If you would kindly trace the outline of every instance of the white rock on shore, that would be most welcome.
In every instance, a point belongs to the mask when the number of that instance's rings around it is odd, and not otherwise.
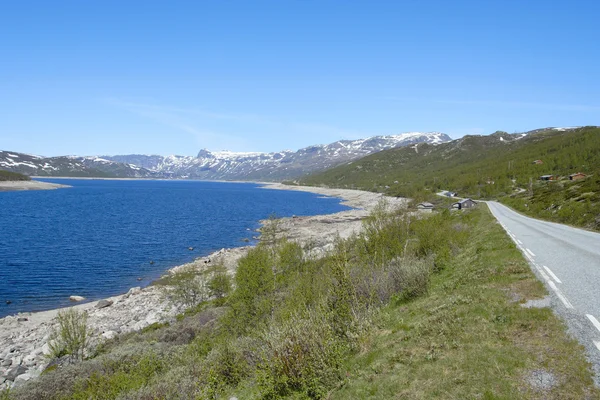
[[[60,310],[51,310],[42,312],[18,314],[0,319],[0,389],[20,385],[38,376],[48,364],[50,351],[48,341],[56,323],[55,317]],[[284,218],[280,226],[285,236],[304,245],[310,243],[311,255],[317,257],[332,249],[337,236],[345,238],[361,230],[361,221],[382,198],[380,194],[350,190],[297,187],[291,187],[278,184],[266,184],[266,188],[275,189],[312,191],[316,193],[343,198],[343,204],[357,208],[333,214],[304,217]],[[169,303],[157,287],[151,286],[146,288],[134,287],[125,294],[94,302],[75,305],[74,309],[87,311],[89,324],[96,342],[113,338],[118,334],[142,329],[153,323],[171,321],[181,311]],[[189,264],[201,269],[214,265],[223,264],[232,275],[237,267],[237,262],[251,247],[240,248],[222,249],[206,257],[200,258]],[[404,206],[406,199],[386,198],[392,207]],[[172,268],[175,272],[184,265]]]

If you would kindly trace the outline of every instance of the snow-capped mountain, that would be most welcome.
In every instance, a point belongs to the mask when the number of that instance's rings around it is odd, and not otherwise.
[[[219,180],[260,180],[273,181],[296,178],[317,171],[323,170],[382,150],[425,142],[435,144],[446,142],[452,139],[445,134],[437,132],[426,133],[412,132],[397,135],[379,136],[356,140],[344,140],[325,145],[317,145],[304,148],[294,152],[288,150],[270,153],[250,152],[230,152],[226,151],[214,152],[205,149],[200,151],[196,157],[171,155],[166,157],[154,155],[135,155],[101,156],[104,159],[138,166],[167,177]]]
[[[310,146],[296,151],[287,150],[273,153],[215,151],[201,150],[196,157],[192,156],[126,155],[81,157],[77,156],[44,157],[14,152],[0,151],[0,169],[36,176],[114,177],[127,178],[183,178],[213,180],[260,180],[273,181],[296,178],[317,171],[323,170],[382,150],[425,142],[436,144],[452,140],[443,133],[423,133],[413,132],[396,135],[371,137],[366,139],[338,141],[330,144]]]
[[[96,157],[80,157],[74,156],[44,157],[15,152],[0,151],[0,169],[36,176],[61,176],[84,177],[112,177],[135,178],[146,178],[159,177],[156,173],[134,165],[116,162]]]

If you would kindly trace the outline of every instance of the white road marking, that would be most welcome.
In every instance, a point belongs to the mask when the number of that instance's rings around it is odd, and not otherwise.
[[[556,294],[563,303],[567,308],[572,309],[574,308],[572,304],[570,302],[558,288],[554,282],[550,280],[549,279],[548,284],[553,290],[554,290]],[[600,327],[600,323],[598,323],[599,325]]]
[[[558,283],[562,283],[558,277],[546,266],[544,265],[543,267],[554,280]]]
[[[517,238],[517,242],[522,245],[523,243],[519,240]]]
[[[531,256],[535,257],[535,255],[530,249],[526,248],[526,250]]]
[[[593,341],[594,344],[599,351],[600,349],[600,342],[598,341]]]
[[[550,283],[551,281],[550,277],[545,273],[543,269],[540,268],[537,264],[533,263],[533,264],[539,272],[542,277],[546,282]]]
[[[587,317],[592,323],[596,328],[597,329],[600,331],[600,323],[593,315],[587,314],[586,315]]]

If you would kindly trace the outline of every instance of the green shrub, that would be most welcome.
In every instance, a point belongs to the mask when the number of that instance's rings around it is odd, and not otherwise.
[[[207,300],[209,295],[209,290],[207,286],[207,275],[201,272],[193,265],[189,264],[169,274],[164,281],[162,288],[167,298],[176,305],[188,308],[193,307]]]
[[[229,294],[232,288],[232,284],[230,275],[225,271],[220,271],[214,273],[207,283],[207,287],[210,296],[218,300],[222,299]]]
[[[248,376],[250,369],[239,341],[227,341],[212,349],[206,358],[206,369],[207,380],[204,392],[208,398],[217,398],[220,393],[226,388],[235,386],[244,378]]]
[[[303,397],[318,399],[324,398],[330,385],[339,379],[339,369],[344,356],[347,352],[347,348],[344,344],[335,334],[323,313],[313,311],[303,315],[297,314],[285,321],[278,324],[271,324],[262,336],[265,350],[264,360],[259,366],[258,383],[261,390],[262,397],[266,399],[278,399],[296,393]]]
[[[245,332],[251,327],[256,325],[267,316],[271,315],[274,305],[274,266],[270,250],[265,246],[258,246],[249,251],[247,255],[239,260],[238,267],[235,277],[235,283],[236,289],[232,294],[228,303],[231,308],[230,314],[228,320],[232,328],[238,332]]]
[[[48,342],[50,350],[50,356],[53,358],[59,358],[66,355],[73,359],[83,360],[88,350],[91,331],[87,324],[88,317],[87,313],[83,311],[79,311],[73,308],[62,311],[59,311],[57,315],[58,326],[53,331]]]

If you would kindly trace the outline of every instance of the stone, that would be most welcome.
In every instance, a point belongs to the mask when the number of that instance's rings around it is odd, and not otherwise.
[[[141,287],[132,287],[134,288],[130,288],[128,292],[125,294],[125,298],[127,298],[133,295],[139,294],[141,291]]]
[[[10,359],[5,359],[7,360],[3,360],[0,364],[0,366],[4,367],[8,367],[12,365],[12,360]]]
[[[42,347],[41,349],[43,354],[45,355],[49,355],[51,354],[51,350],[49,344],[47,343],[45,343]]]
[[[100,309],[108,307],[112,305],[113,303],[113,301],[109,300],[101,300],[96,303],[95,308]]]
[[[36,364],[36,357],[31,355],[27,355],[29,356],[24,357],[23,362],[24,365],[28,367],[30,367]]]
[[[35,357],[43,353],[43,349],[41,348],[33,348],[35,349],[31,350],[30,355]]]
[[[27,368],[21,365],[15,365],[6,372],[5,376],[6,380],[13,381],[14,381],[16,377],[23,374],[27,372]]]
[[[118,333],[114,331],[107,331],[103,333],[102,334],[101,336],[105,339],[109,340],[112,339],[118,335]]]
[[[28,318],[26,317],[21,317],[17,318],[17,321],[20,322],[24,322],[28,321]]]
[[[73,295],[69,297],[69,300],[75,302],[79,302],[85,300],[85,297],[81,296]]]

